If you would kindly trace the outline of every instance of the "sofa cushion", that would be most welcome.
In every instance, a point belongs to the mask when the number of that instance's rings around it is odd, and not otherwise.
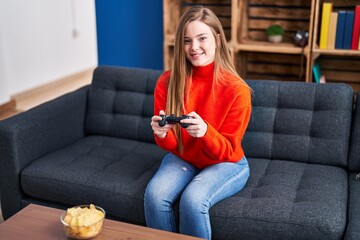
[[[247,81],[253,90],[253,110],[248,128],[243,140],[243,144],[246,156],[257,158],[279,159],[311,163],[327,164],[339,166],[346,166],[348,153],[353,101],[353,91],[350,86],[343,84],[321,84],[298,82],[289,82],[262,80],[249,80]]]
[[[353,120],[351,140],[350,146],[349,161],[348,166],[351,171],[355,171],[360,172],[360,96],[359,98],[360,90],[357,94],[355,109]]]
[[[211,210],[211,221],[214,231],[214,239],[320,239],[341,239],[346,223],[348,180],[347,172],[343,168],[316,164],[312,164],[290,161],[249,158],[251,172],[249,180],[244,189],[235,195],[216,204]]]
[[[153,133],[150,124],[150,119],[153,115],[153,92],[158,78],[162,72],[154,70],[104,66],[100,66],[94,71],[92,84],[90,89],[88,106],[85,129],[87,134],[95,134],[150,142],[154,143]]]
[[[23,170],[21,176],[21,182],[24,192],[31,197],[64,204],[73,205],[94,203],[100,205],[114,217],[137,223],[144,224],[143,207],[143,195],[148,182],[157,169],[165,153],[164,151],[154,144],[109,137],[95,136],[90,136],[79,141],[73,145],[66,148],[50,154],[34,162]]]

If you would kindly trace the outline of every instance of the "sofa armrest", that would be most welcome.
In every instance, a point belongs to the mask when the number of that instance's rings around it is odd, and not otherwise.
[[[356,173],[350,173],[349,176],[349,196],[348,205],[349,203],[348,210],[348,222],[346,232],[345,239],[351,240],[360,239],[360,181],[355,180],[356,176]]]
[[[21,209],[21,201],[23,194],[20,183],[20,174],[22,170],[32,162],[48,153],[61,148],[74,142],[84,137],[84,125],[89,86],[85,86],[73,92],[69,93],[22,113],[16,115],[10,118],[0,121],[0,165],[1,205],[4,218],[6,219]]]

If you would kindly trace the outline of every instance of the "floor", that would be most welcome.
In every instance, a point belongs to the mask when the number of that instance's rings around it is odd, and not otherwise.
[[[28,110],[45,102],[53,99],[64,94],[75,90],[87,84],[91,83],[92,76],[94,68],[92,68],[68,77],[51,82],[50,83],[28,91],[17,94],[11,97],[11,102],[10,107],[3,108],[2,109],[0,105],[0,121],[8,118],[20,113]],[[1,211],[1,204],[0,207],[0,223],[4,221]]]

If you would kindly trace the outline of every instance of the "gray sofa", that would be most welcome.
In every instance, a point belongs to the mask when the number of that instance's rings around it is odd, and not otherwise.
[[[360,170],[360,99],[355,102],[352,88],[344,84],[321,84],[259,80],[247,80],[253,91],[253,111],[249,126],[242,143],[251,168],[250,178],[244,189],[235,195],[214,205],[210,211],[214,239],[360,239],[360,181],[355,180],[356,173]],[[95,70],[92,84],[0,122],[0,162],[1,206],[5,220],[30,203],[34,203],[61,208],[80,204],[93,203],[101,206],[106,210],[108,218],[144,225],[143,196],[146,185],[156,171],[166,152],[155,145],[149,120],[153,114],[153,90],[161,71],[142,69],[101,66]]]

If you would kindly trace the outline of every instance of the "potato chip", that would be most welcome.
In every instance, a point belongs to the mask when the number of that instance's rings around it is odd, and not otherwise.
[[[65,226],[65,231],[68,236],[74,238],[80,239],[84,239],[91,238],[97,235],[101,230],[103,222],[104,217],[104,212],[99,210],[92,204],[88,207],[75,207],[67,209],[66,214],[62,220],[69,226]]]

